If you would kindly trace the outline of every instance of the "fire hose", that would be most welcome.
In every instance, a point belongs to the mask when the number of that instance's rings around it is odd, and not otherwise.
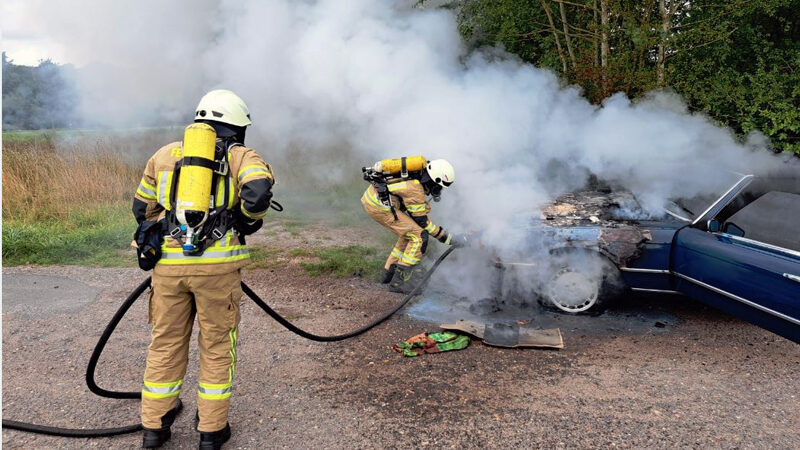
[[[456,247],[450,247],[438,258],[426,273],[418,285],[400,301],[398,305],[375,320],[358,329],[344,334],[329,336],[317,335],[298,328],[274,310],[243,282],[241,284],[243,291],[255,304],[288,330],[306,339],[321,342],[328,342],[339,341],[354,337],[364,333],[387,320],[405,306],[426,284],[440,264]],[[91,392],[101,397],[117,399],[141,399],[141,391],[131,392],[107,390],[97,385],[95,378],[95,372],[97,364],[108,341],[119,323],[133,304],[150,285],[151,280],[149,276],[129,295],[114,315],[104,330],[93,351],[87,366],[86,375],[86,383]],[[106,437],[131,433],[142,430],[142,424],[137,424],[114,428],[92,429],[72,429],[41,425],[11,420],[2,419],[2,428],[55,436],[83,438]],[[178,414],[182,408],[182,404],[178,402]]]

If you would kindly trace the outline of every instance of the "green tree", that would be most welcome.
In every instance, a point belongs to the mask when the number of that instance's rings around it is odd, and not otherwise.
[[[3,95],[2,119],[4,129],[36,129],[63,128],[77,125],[76,112],[77,94],[69,76],[71,67],[58,65],[49,60],[41,61],[37,67],[15,65],[3,52],[2,59],[3,81],[2,85]]]
[[[453,3],[458,7],[461,33],[472,48],[498,44],[531,64],[555,70],[567,83],[580,85],[589,101],[598,103],[611,94],[621,91],[634,99],[658,87],[674,89],[686,98],[692,110],[700,110],[743,135],[758,129],[768,136],[777,150],[800,153],[800,0],[565,0],[461,0]]]

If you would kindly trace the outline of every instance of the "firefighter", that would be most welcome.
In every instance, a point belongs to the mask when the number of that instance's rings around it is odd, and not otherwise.
[[[418,176],[401,176],[400,173],[389,175],[385,182],[390,198],[389,206],[379,198],[377,183],[371,184],[360,199],[366,212],[371,218],[397,235],[398,239],[385,264],[381,282],[388,285],[392,292],[410,293],[420,282],[424,272],[417,268],[427,248],[429,237],[433,237],[442,243],[459,247],[467,244],[467,236],[448,233],[444,228],[433,223],[428,217],[431,207],[425,196],[430,196],[437,201],[443,189],[450,186],[455,180],[455,172],[453,167],[448,161],[441,159],[427,161],[423,159],[424,167],[418,172]],[[382,167],[377,162],[375,168]],[[412,160],[419,157],[406,158]]]
[[[232,434],[227,419],[237,360],[238,325],[240,320],[239,304],[242,294],[240,269],[250,261],[244,237],[258,230],[271,202],[274,179],[271,167],[253,150],[244,146],[245,130],[251,123],[248,107],[235,93],[225,90],[213,90],[201,98],[196,110],[194,127],[204,128],[212,136],[210,141],[214,148],[214,162],[204,159],[182,160],[184,142],[175,142],[162,147],[149,160],[133,200],[133,212],[138,223],[157,221],[165,231],[160,260],[155,263],[149,307],[149,321],[152,325],[151,342],[148,352],[142,392],[141,413],[144,449],[160,447],[171,437],[170,427],[178,410],[188,361],[189,343],[195,316],[198,320],[199,374],[198,379],[196,428],[200,433],[200,449],[220,449]],[[214,191],[204,193],[215,213],[200,227],[190,243],[186,242],[186,227],[176,220],[174,191],[180,188],[183,173],[177,172],[179,160],[183,172],[193,164],[212,169],[217,180]]]

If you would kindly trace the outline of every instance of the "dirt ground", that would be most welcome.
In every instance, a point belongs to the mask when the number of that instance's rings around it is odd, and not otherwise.
[[[234,434],[226,448],[530,448],[647,447],[800,448],[800,346],[682,297],[628,297],[608,317],[582,317],[563,325],[564,350],[511,350],[488,347],[474,341],[466,350],[407,359],[392,351],[391,344],[422,331],[435,331],[437,325],[402,315],[356,339],[338,343],[316,343],[299,338],[277,325],[248,300],[244,300],[239,357],[230,421]],[[100,333],[126,295],[146,276],[136,269],[90,269],[79,267],[4,268],[4,282],[23,286],[27,302],[3,300],[3,418],[69,427],[114,427],[138,422],[136,401],[100,399],[89,392],[83,380],[86,362]],[[374,283],[356,278],[346,279],[310,278],[294,265],[245,272],[245,281],[298,326],[320,333],[338,333],[355,328],[401,299]],[[99,384],[107,389],[139,390],[148,342],[145,300],[136,303],[111,340],[98,369]],[[4,448],[134,448],[140,445],[140,434],[89,440],[56,438],[3,430]],[[173,427],[173,438],[164,448],[196,448],[198,436],[191,426],[195,408],[196,348],[195,342],[182,398],[186,408]]]

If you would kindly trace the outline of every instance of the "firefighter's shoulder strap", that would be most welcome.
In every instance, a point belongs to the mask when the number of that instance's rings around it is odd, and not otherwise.
[[[208,242],[209,245],[215,241],[221,239],[233,225],[228,208],[229,201],[232,194],[230,190],[230,171],[228,155],[232,148],[241,144],[233,143],[222,151],[216,151],[217,155],[221,154],[220,159],[211,160],[199,157],[189,157],[178,160],[175,165],[169,199],[170,207],[167,215],[169,224],[169,235],[176,239],[185,234],[185,230],[181,229],[174,212],[175,211],[177,187],[181,167],[185,165],[197,165],[211,169],[214,173],[210,195],[214,207],[209,212],[209,216],[200,233],[199,240]],[[218,201],[216,194],[219,192],[219,184],[222,180],[224,184],[222,201]]]

